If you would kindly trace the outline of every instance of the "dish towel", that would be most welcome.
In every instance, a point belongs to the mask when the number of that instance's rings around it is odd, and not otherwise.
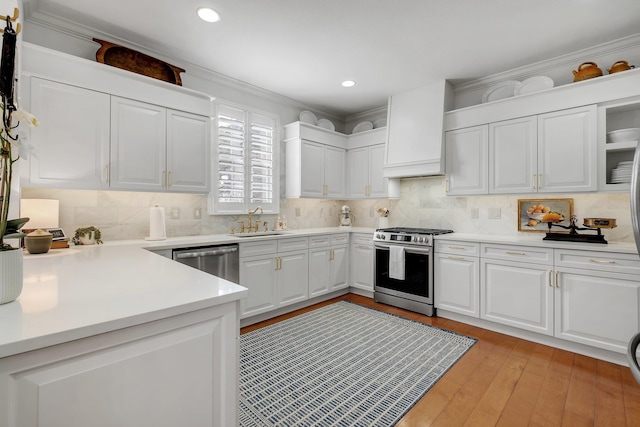
[[[389,278],[399,280],[405,280],[405,251],[403,247],[399,246],[390,246],[389,265]]]

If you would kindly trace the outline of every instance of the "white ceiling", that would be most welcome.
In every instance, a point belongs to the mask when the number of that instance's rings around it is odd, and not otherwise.
[[[389,95],[426,84],[436,79],[445,78],[457,82],[478,78],[589,47],[640,32],[640,0],[183,0],[24,0],[28,15],[38,12],[44,16],[57,16],[131,42],[173,60],[174,65],[187,69],[193,64],[294,99],[324,111],[346,116],[385,105]],[[220,13],[222,20],[213,25],[196,18],[195,9],[208,4]],[[345,78],[357,81],[356,87],[345,89],[339,85]]]

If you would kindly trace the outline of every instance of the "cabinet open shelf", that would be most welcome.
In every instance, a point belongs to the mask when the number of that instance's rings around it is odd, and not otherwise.
[[[628,151],[635,151],[635,149],[638,143],[638,141],[626,141],[624,142],[612,143],[608,143],[605,145],[605,149],[607,152]]]

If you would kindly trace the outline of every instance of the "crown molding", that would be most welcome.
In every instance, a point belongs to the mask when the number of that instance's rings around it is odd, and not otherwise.
[[[640,49],[640,33],[634,35],[615,40],[567,54],[534,63],[460,84],[454,85],[454,90],[456,94],[461,94],[481,90],[485,90],[497,83],[508,80],[523,80],[533,76],[544,75],[561,67],[573,67],[580,62],[584,62],[584,58],[593,58],[618,52],[623,52],[632,49]]]
[[[379,114],[384,114],[386,115],[388,109],[387,104],[383,106],[379,107],[362,112],[350,115],[345,117],[345,122],[348,122],[357,120],[368,117],[369,116]]]
[[[39,26],[51,31],[63,34],[87,43],[97,44],[91,40],[95,37],[113,42],[170,63],[177,63],[186,70],[184,74],[197,78],[259,97],[294,109],[309,110],[320,115],[339,121],[344,121],[344,117],[332,112],[324,111],[296,100],[211,70],[177,58],[170,58],[158,51],[129,41],[117,36],[88,27],[42,11],[36,11],[25,19],[25,27],[30,24]]]

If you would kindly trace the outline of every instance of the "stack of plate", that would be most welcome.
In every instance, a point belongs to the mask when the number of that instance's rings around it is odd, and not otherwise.
[[[633,161],[623,161],[618,164],[617,167],[612,170],[611,183],[617,184],[618,183],[630,183],[631,179]]]

